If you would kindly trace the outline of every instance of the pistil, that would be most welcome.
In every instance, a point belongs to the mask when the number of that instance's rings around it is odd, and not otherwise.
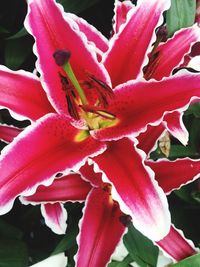
[[[114,96],[113,90],[103,81],[99,79],[95,76],[89,72],[85,71],[85,75],[87,78],[80,86],[80,84],[74,73],[69,61],[71,56],[71,52],[64,50],[57,50],[53,55],[56,64],[64,70],[58,72],[63,90],[65,90],[68,109],[69,114],[76,120],[79,120],[80,118],[84,119],[88,127],[88,131],[104,127],[108,127],[112,125],[116,122],[116,116],[112,113],[107,110],[109,104],[107,98],[113,98]],[[89,89],[95,90],[95,102],[90,100],[90,93],[88,99],[86,98],[85,91],[87,92],[85,86],[89,86]],[[78,140],[86,137],[82,135],[78,137]],[[81,85],[84,85],[83,90]]]
[[[78,94],[83,105],[86,105],[87,104],[87,100],[85,94],[78,81],[75,75],[69,62],[68,62],[64,64],[63,67],[65,71],[66,72],[68,77],[76,90]]]
[[[79,83],[77,79],[69,62],[69,61],[71,54],[69,51],[63,50],[56,50],[58,51],[54,52],[53,56],[57,65],[62,67],[66,73],[70,81],[74,87],[78,94],[80,98],[82,104],[85,105],[87,104],[87,100],[84,92]]]

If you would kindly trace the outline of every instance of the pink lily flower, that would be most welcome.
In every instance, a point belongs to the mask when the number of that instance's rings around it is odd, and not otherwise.
[[[73,174],[57,179],[49,186],[39,186],[35,194],[25,197],[21,197],[20,199],[23,204],[33,204],[31,205],[41,204],[45,206],[47,202],[52,205],[64,203],[70,201],[85,201],[87,196],[87,201],[85,210],[80,227],[81,231],[78,238],[80,246],[76,259],[86,266],[91,258],[96,256],[96,261],[92,261],[97,267],[98,258],[105,261],[105,251],[108,253],[109,246],[107,239],[106,244],[107,244],[106,249],[104,243],[97,248],[93,242],[96,240],[101,240],[106,237],[107,238],[117,234],[117,229],[110,228],[108,233],[103,226],[103,222],[99,219],[95,224],[96,216],[93,215],[97,213],[105,212],[105,207],[99,206],[95,201],[96,198],[89,196],[99,188],[107,186],[102,181],[100,173],[94,172],[93,167],[87,164],[80,168],[81,175]],[[198,168],[193,169],[192,165],[193,161],[189,159],[184,159],[185,168],[181,174],[179,179],[174,185],[174,180],[176,180],[178,170],[179,170],[183,160],[177,160],[175,165],[165,160],[165,167],[164,169],[161,162],[157,165],[155,161],[153,169],[157,168],[161,170],[156,177],[160,185],[164,190],[166,194],[179,187],[186,181],[188,182],[196,179],[200,168],[200,161],[197,162]],[[183,233],[172,225],[171,224],[170,231],[165,238],[155,243],[163,250],[165,255],[169,257],[175,261],[179,261],[196,253],[197,250],[192,242],[184,237]],[[55,223],[57,216],[57,212],[54,215],[46,213],[45,218],[46,222],[49,218],[54,224],[49,225],[54,232],[58,227],[63,228],[63,224],[61,220]],[[89,220],[90,225],[98,226],[101,231],[101,235],[95,228],[95,231],[87,226]],[[129,222],[127,216],[121,216],[122,222]],[[91,203],[96,211],[91,212],[91,208],[87,206]],[[87,251],[88,258],[85,257],[85,252]],[[101,192],[101,196],[106,192]],[[103,264],[99,266],[105,266],[105,262]],[[71,180],[73,175],[75,179]],[[90,215],[90,219],[86,218]],[[90,181],[91,185],[86,180]],[[152,164],[147,162],[148,165]]]
[[[80,168],[80,174],[74,174],[74,173],[55,179],[53,183],[49,186],[39,186],[35,194],[25,197],[21,197],[20,199],[23,204],[42,204],[41,209],[46,223],[56,234],[64,234],[67,226],[66,223],[66,211],[64,208],[62,203],[76,201],[85,201],[92,189],[92,185],[95,188],[100,187],[105,189],[105,185],[102,181],[100,173],[94,172],[93,167],[87,164]],[[178,188],[183,184],[193,181],[198,178],[200,165],[199,161],[195,161],[190,159],[182,159],[171,162],[165,159],[155,162],[146,161],[146,164],[150,166],[155,171],[157,181],[167,195],[173,190]],[[186,239],[181,231],[172,226],[171,226],[169,234],[163,239],[156,243],[163,251],[166,256],[170,256],[175,262],[183,259],[196,253],[196,249],[191,241]],[[89,259],[93,254],[97,254],[100,258],[105,260],[105,253],[104,244],[95,251],[93,242],[91,241],[105,237],[116,235],[116,229],[109,229],[109,232],[105,233],[101,224],[100,225],[93,223],[101,229],[101,236],[97,236],[98,231],[86,233],[89,229],[86,225],[86,231],[81,225],[81,235],[79,238],[80,247],[86,247],[88,251],[93,252],[89,255]],[[82,262],[84,257],[86,265],[88,264],[88,258],[85,258],[84,254],[85,252],[80,248],[77,258]],[[147,139],[147,143],[143,142],[147,155],[154,145],[151,138],[151,144]],[[94,214],[96,212],[92,212],[92,216],[89,221],[92,225],[95,217]],[[94,204],[95,198],[91,200],[96,209],[98,205]],[[107,246],[106,250],[110,257],[112,250],[108,251]],[[88,222],[84,214],[82,221]],[[91,215],[91,208],[85,210]],[[7,128],[8,137],[10,138],[9,127]],[[126,216],[121,216],[121,217],[125,223]],[[180,173],[181,166],[184,166],[184,170]],[[10,127],[11,134],[13,132],[13,127]],[[101,196],[107,193],[101,191]],[[98,214],[102,207],[98,207]],[[87,203],[90,203],[90,198],[88,198]],[[197,166],[194,168],[194,163]]]
[[[39,185],[51,185],[56,174],[61,172],[67,175],[72,171],[77,172],[85,163],[89,157],[95,165],[95,169],[103,173],[103,185],[93,189],[87,199],[84,218],[82,225],[81,243],[77,266],[79,266],[84,254],[85,262],[81,266],[88,266],[88,262],[93,266],[105,266],[109,259],[110,255],[124,232],[127,218],[121,211],[130,215],[136,228],[153,240],[158,241],[168,234],[170,227],[170,217],[167,204],[166,196],[155,180],[155,175],[151,168],[145,165],[146,155],[136,147],[137,143],[135,139],[140,132],[144,132],[148,124],[159,125],[163,118],[174,111],[181,113],[186,110],[191,101],[200,97],[199,75],[185,72],[159,81],[146,81],[141,79],[142,68],[146,65],[150,47],[155,39],[154,29],[161,24],[163,11],[169,8],[170,1],[141,1],[137,7],[129,9],[130,3],[125,6],[128,11],[127,16],[121,16],[121,22],[126,21],[118,27],[109,44],[108,52],[104,53],[108,45],[106,40],[95,30],[84,21],[71,15],[66,15],[60,7],[52,0],[31,0],[29,4],[29,11],[26,21],[26,26],[36,40],[35,52],[38,57],[37,68],[41,75],[40,80],[32,75],[24,72],[13,72],[1,67],[0,92],[2,96],[0,102],[1,106],[9,108],[14,116],[21,116],[35,121],[20,134],[3,150],[1,160],[1,193],[0,200],[1,214],[8,212],[11,208],[16,197],[21,195],[26,197],[32,195]],[[83,238],[89,231],[87,225],[93,219],[93,226],[90,230],[94,236],[98,229],[102,230],[99,246],[102,248],[112,224],[113,235],[104,258],[97,252],[91,263],[91,255],[86,253]],[[197,40],[198,28],[192,27],[187,49],[190,47],[190,43]],[[45,207],[45,214],[52,213],[51,207]],[[59,204],[56,209],[61,211],[57,214],[63,213]],[[96,247],[95,239],[92,247]],[[109,90],[112,83],[113,91]],[[111,184],[112,188],[108,185],[104,182]]]

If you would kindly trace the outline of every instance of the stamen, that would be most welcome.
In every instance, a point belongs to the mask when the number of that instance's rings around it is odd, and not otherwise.
[[[106,110],[100,109],[97,107],[86,105],[80,105],[81,108],[86,112],[88,112],[96,114],[107,119],[113,120],[117,117],[115,115],[111,113]]]
[[[97,110],[96,113],[102,117],[112,120],[113,120],[117,117],[115,115],[107,111],[101,110]]]
[[[104,95],[99,92],[99,102],[102,103],[103,107],[106,108],[107,108],[109,104],[108,105],[108,101],[105,95]]]
[[[62,88],[65,92],[66,91],[70,88],[70,85],[66,77],[59,72],[58,73],[62,84]]]
[[[68,111],[71,116],[76,120],[79,120],[80,118],[77,108],[77,105],[75,101],[76,95],[74,91],[72,85],[71,87],[67,79],[67,78],[60,73],[59,74],[62,85],[62,89],[66,92],[66,98],[68,107]]]
[[[112,98],[111,99],[114,97],[114,93],[111,87],[106,84],[106,83],[99,79],[94,75],[90,73],[87,71],[85,71],[86,74],[89,80],[88,80],[86,84],[89,90],[90,88],[95,89],[98,95],[99,102],[102,106],[106,108],[108,105],[108,98]]]
[[[109,193],[111,196],[111,192],[112,188],[111,184],[107,183],[103,183],[102,186],[102,190]]]
[[[94,81],[102,93],[103,92],[105,95],[105,91],[108,97],[109,96],[111,99],[114,95],[114,93],[111,87],[106,84],[106,83],[101,80],[100,80],[97,78],[92,74],[88,72],[87,71],[87,76],[88,76],[90,80]],[[102,91],[102,87],[105,90],[103,91]]]
[[[144,76],[146,80],[150,80],[154,73],[158,65],[160,60],[160,55],[158,50],[157,52],[153,54],[149,57],[149,61],[147,65],[143,68],[144,74]]]
[[[71,116],[76,120],[79,120],[80,118],[79,114],[77,110],[76,104],[74,98],[69,95],[66,95],[67,103],[68,107],[68,111]]]
[[[78,94],[82,103],[83,104],[87,104],[87,100],[84,92],[79,83],[77,79],[69,62],[69,57],[70,59],[71,54],[69,51],[63,50],[57,50],[53,55],[53,56],[55,60],[56,64],[62,67],[66,73],[70,81],[74,87]]]

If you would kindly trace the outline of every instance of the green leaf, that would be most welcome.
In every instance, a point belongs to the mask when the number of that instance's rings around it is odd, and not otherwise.
[[[200,117],[200,103],[198,102],[199,103],[195,103],[189,106],[189,107],[185,113],[187,115],[192,114],[196,117]]]
[[[15,34],[11,36],[8,38],[7,39],[7,40],[11,40],[21,38],[27,35],[28,35],[28,34],[27,30],[23,27],[22,29]]]
[[[70,12],[78,14],[79,13],[85,10],[98,2],[100,1],[98,0],[84,0],[86,1],[78,0],[72,0],[74,1],[68,0],[58,0],[58,1],[64,8],[66,12]]]
[[[6,40],[5,49],[5,65],[10,68],[14,70],[15,70],[19,69],[26,59],[31,52],[32,50],[32,41],[28,36],[20,38]]]
[[[0,239],[0,266],[3,267],[23,267],[28,266],[28,253],[27,248],[24,242],[18,240],[12,239]]]
[[[192,198],[192,193],[194,190],[194,185],[195,184],[191,183],[190,184],[182,186],[179,190],[174,190],[174,193],[179,197],[185,201],[192,204],[195,203],[193,196]]]
[[[199,153],[200,141],[200,137],[199,139],[200,133],[200,118],[193,118],[192,122],[191,123],[190,138],[189,142],[191,147],[197,152],[195,153]]]
[[[175,264],[171,265],[173,267],[199,267],[200,265],[200,254],[196,254],[196,255],[189,257]]]
[[[128,267],[130,263],[134,262],[133,261],[132,257],[129,255],[128,255],[123,259],[124,260],[120,262],[118,261],[113,261],[107,266],[110,267]]]
[[[124,236],[124,245],[125,245],[133,260],[137,262],[141,267],[156,267],[158,256],[159,249],[150,241],[150,240],[144,236],[131,225],[130,225],[128,229],[128,233]]]
[[[196,153],[194,149],[188,146],[184,147],[186,146],[180,145],[171,145],[170,152],[170,153],[169,157],[171,158],[186,157],[191,157],[195,155]]]
[[[67,209],[68,217],[67,223],[68,225],[67,231],[64,237],[59,243],[54,250],[52,254],[53,255],[57,254],[61,252],[65,252],[68,258],[68,263],[67,267],[75,267],[74,256],[76,254],[78,247],[77,243],[76,238],[79,232],[79,221],[82,216],[82,210],[83,204],[77,203],[67,203],[66,202],[65,207]]]
[[[70,233],[65,235],[65,236],[59,243],[54,250],[52,254],[53,255],[55,255],[70,249],[71,248],[76,245],[76,239],[77,233],[77,229],[73,229]]]
[[[178,30],[182,28],[188,27],[194,24],[196,9],[196,1],[192,0],[172,0],[170,9],[167,11],[166,16],[166,21],[168,33],[169,36],[171,36]]]
[[[0,33],[3,33],[8,34],[9,32],[7,29],[1,26],[0,27]]]
[[[200,192],[196,191],[197,192],[192,192],[192,194],[191,194],[193,199],[199,203],[200,205]]]
[[[11,225],[6,222],[1,218],[0,219],[0,236],[2,237],[9,238],[22,239],[23,235],[23,232],[19,229]]]

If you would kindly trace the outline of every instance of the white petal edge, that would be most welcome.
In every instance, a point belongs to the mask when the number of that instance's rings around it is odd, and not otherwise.
[[[41,207],[41,211],[42,215],[44,218],[46,225],[55,233],[59,235],[64,235],[66,231],[67,225],[66,220],[67,222],[67,212],[63,205],[63,204],[60,203],[61,210],[61,214],[59,219],[59,223],[57,224],[54,222],[53,221],[50,216],[49,217],[45,209],[45,204],[42,204]]]

